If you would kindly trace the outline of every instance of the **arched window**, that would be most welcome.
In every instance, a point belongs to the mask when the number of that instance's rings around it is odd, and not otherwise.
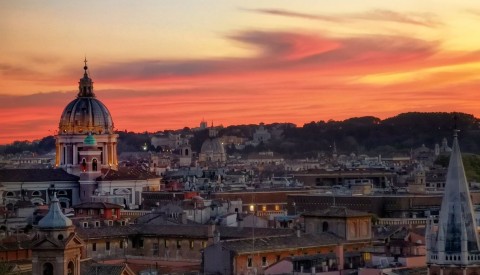
[[[189,150],[187,149],[185,149],[185,156],[189,156]]]
[[[322,225],[322,232],[328,232],[329,228],[329,225],[327,221],[324,221]]]
[[[87,167],[86,160],[84,159],[82,159],[82,165],[81,163],[82,167],[82,169],[85,173],[86,169],[86,165]]]
[[[97,171],[97,159],[93,159],[92,164],[92,169],[93,171]]]
[[[33,191],[32,194],[32,196],[41,196],[41,192],[39,191]]]
[[[75,266],[71,260],[68,264],[67,270],[67,274],[70,275],[75,275]]]
[[[43,264],[42,273],[44,275],[53,275],[53,265],[50,263],[48,262]]]
[[[14,197],[15,196],[13,192],[9,191],[10,192],[7,192],[5,196],[8,197]]]
[[[57,191],[57,193],[58,196],[64,195],[67,195],[67,192],[64,190],[61,190]]]

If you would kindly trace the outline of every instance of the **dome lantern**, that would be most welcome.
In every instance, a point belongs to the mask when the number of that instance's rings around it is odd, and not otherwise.
[[[95,97],[95,95],[93,92],[93,82],[91,78],[89,77],[88,72],[88,70],[87,61],[85,57],[84,64],[85,62],[84,69],[84,74],[83,78],[80,79],[79,84],[79,92],[77,96],[80,97]]]

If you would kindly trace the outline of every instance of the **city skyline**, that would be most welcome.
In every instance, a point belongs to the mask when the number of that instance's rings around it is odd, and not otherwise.
[[[63,107],[76,97],[78,80],[83,74],[83,57],[87,58],[97,97],[109,108],[117,129],[139,132],[197,126],[202,119],[225,125],[289,122],[299,125],[313,121],[372,115],[383,119],[404,112],[458,111],[480,116],[480,104],[478,100],[480,56],[480,37],[472,35],[480,22],[480,12],[471,1],[458,1],[385,3],[381,1],[340,1],[334,5],[318,1],[270,1],[254,2],[210,1],[194,2],[120,1],[84,2],[85,6],[59,1],[46,2],[0,2],[0,29],[3,35],[0,47],[0,126],[0,144],[21,140],[32,140],[55,133]]]

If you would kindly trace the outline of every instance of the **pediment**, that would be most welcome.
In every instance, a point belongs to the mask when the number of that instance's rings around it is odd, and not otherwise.
[[[85,244],[82,239],[81,240],[77,234],[72,234],[68,239],[65,244],[65,247],[68,248],[74,248],[79,246],[83,246]]]
[[[63,246],[59,243],[48,238],[44,238],[40,240],[39,240],[32,245],[32,249],[46,249],[59,248],[63,248]]]

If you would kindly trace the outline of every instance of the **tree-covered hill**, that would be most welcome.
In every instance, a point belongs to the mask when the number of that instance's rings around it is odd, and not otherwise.
[[[279,123],[264,125],[268,130],[282,133],[265,144],[261,144],[258,148],[247,147],[246,152],[262,150],[271,150],[292,157],[316,156],[319,152],[331,153],[335,142],[339,154],[359,153],[380,154],[385,154],[402,152],[407,153],[423,144],[431,148],[437,143],[441,143],[443,138],[447,138],[450,146],[454,127],[460,130],[460,139],[462,151],[476,154],[480,154],[480,120],[469,114],[461,113],[427,113],[414,112],[400,114],[396,116],[382,120],[373,116],[349,118],[343,121],[313,121],[297,128],[292,124],[283,124]],[[0,145],[0,154],[13,154],[28,151],[41,154],[54,150],[54,138],[50,136],[34,142],[18,141],[8,145]],[[141,150],[144,144],[150,145],[151,133],[119,132],[118,152]],[[247,138],[251,138],[259,125],[245,125],[229,126],[221,129],[219,135],[232,135]],[[208,131],[193,132],[194,137],[191,141],[192,149],[198,151],[203,141],[208,135]],[[192,132],[187,128],[171,132],[186,134]]]

